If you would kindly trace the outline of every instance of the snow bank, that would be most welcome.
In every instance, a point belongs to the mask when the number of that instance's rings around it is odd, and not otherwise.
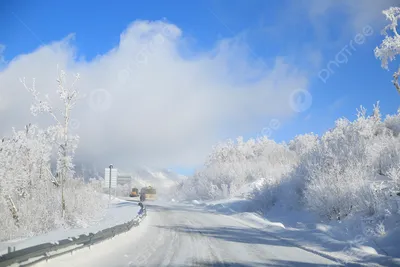
[[[55,242],[62,239],[66,239],[70,237],[76,237],[83,234],[94,233],[113,226],[125,223],[135,218],[140,208],[137,202],[126,201],[116,198],[112,198],[112,204],[109,209],[105,210],[105,212],[95,220],[89,222],[88,226],[84,228],[57,229],[44,234],[23,239],[19,239],[0,242],[0,255],[7,253],[8,246],[15,246],[17,250],[36,245],[49,242]]]
[[[374,263],[386,266],[388,262],[396,261],[400,262],[400,257],[398,247],[398,240],[400,240],[400,234],[397,229],[389,232],[386,236],[380,238],[370,232],[356,227],[359,225],[356,221],[338,223],[334,221],[321,221],[314,213],[307,211],[295,211],[289,212],[281,207],[277,206],[271,209],[264,216],[238,207],[246,207],[251,200],[235,198],[218,201],[209,201],[204,203],[206,209],[232,216],[247,226],[263,230],[268,234],[271,234],[289,242],[299,247],[320,253],[320,252],[338,259],[342,263],[350,262],[367,263]]]

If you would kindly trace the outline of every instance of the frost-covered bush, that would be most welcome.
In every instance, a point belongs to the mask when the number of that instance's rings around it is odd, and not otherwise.
[[[61,227],[81,227],[86,225],[101,212],[105,206],[100,188],[101,184],[97,181],[86,183],[74,174],[73,158],[78,138],[68,134],[69,111],[75,103],[69,101],[74,99],[76,91],[67,89],[63,85],[59,87],[60,98],[66,106],[67,113],[62,114],[64,123],[57,119],[56,115],[46,101],[40,100],[38,92],[34,88],[27,88],[34,95],[35,103],[32,108],[32,113],[36,115],[41,112],[47,112],[55,119],[56,124],[45,129],[41,129],[34,125],[27,125],[24,130],[18,131],[14,130],[11,136],[3,138],[0,143],[0,241],[15,238],[36,235]],[[52,171],[52,160],[57,162],[56,171]],[[57,159],[52,158],[54,149],[58,151]],[[64,78],[61,74],[59,82]]]
[[[244,142],[242,138],[238,138],[236,142],[230,140],[215,147],[204,166],[195,175],[179,185],[178,191],[181,197],[188,199],[217,199],[235,196],[243,186],[262,181],[262,186],[253,192],[252,197],[256,205],[264,211],[279,203],[289,209],[308,209],[327,219],[343,219],[354,214],[362,214],[366,216],[385,216],[389,213],[399,213],[400,187],[400,138],[396,129],[400,129],[400,114],[388,116],[382,121],[378,105],[376,105],[371,116],[362,106],[358,113],[358,118],[352,122],[344,118],[337,120],[334,128],[325,133],[320,137],[314,134],[308,134],[297,136],[287,144],[278,144],[266,138]]]
[[[266,183],[276,184],[283,175],[291,170],[291,167],[296,160],[295,153],[289,150],[285,144],[278,144],[266,137],[256,139],[251,139],[245,142],[240,136],[236,141],[228,140],[215,146],[204,167],[200,170],[192,177],[188,179],[179,186],[179,192],[188,199],[219,199],[234,196],[239,193],[241,188],[247,184],[263,179]]]
[[[390,123],[391,129],[386,127],[387,123],[381,121],[378,104],[374,109],[373,115],[367,117],[365,109],[361,108],[358,114],[358,118],[353,122],[343,119],[338,120],[334,129],[324,134],[319,141],[316,148],[302,157],[297,168],[304,176],[304,185],[303,198],[306,207],[329,219],[342,219],[347,216],[356,213],[362,213],[366,215],[375,215],[383,212],[388,206],[387,192],[389,188],[393,188],[390,182],[389,174],[395,166],[399,164],[399,149],[400,141],[392,130],[394,125]],[[393,122],[394,115],[389,119]],[[386,186],[380,188],[382,184]]]
[[[88,221],[96,216],[102,208],[102,204],[98,182],[86,184],[81,180],[73,178],[67,179],[65,187],[66,207],[65,218],[62,218],[61,209],[61,198],[59,181],[53,175],[50,169],[50,164],[52,147],[51,138],[51,132],[42,130],[35,126],[29,126],[23,131],[14,132],[12,138],[4,138],[0,145],[0,212],[1,216],[0,225],[0,240],[33,235],[46,232],[59,227],[80,227],[84,221]]]

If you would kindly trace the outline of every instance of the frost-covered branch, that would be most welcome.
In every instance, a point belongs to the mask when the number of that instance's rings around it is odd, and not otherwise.
[[[50,175],[50,179],[53,184],[57,187],[61,186],[60,185],[60,184],[54,176],[49,168],[45,168],[49,175]]]
[[[389,62],[396,60],[396,56],[400,54],[400,36],[397,29],[398,25],[398,21],[400,18],[400,7],[392,7],[382,12],[390,22],[382,31],[382,33],[385,37],[380,46],[375,48],[374,53],[375,53],[375,57],[379,59],[383,68],[388,70],[388,66]],[[400,69],[394,73],[393,78],[393,83],[397,91],[400,93],[400,86],[398,80],[400,73]],[[392,31],[391,35],[388,31]]]
[[[393,81],[392,81],[398,92],[400,93],[400,86],[399,82],[400,70],[400,66],[398,70],[398,71],[393,74],[393,79],[394,77]]]
[[[54,112],[49,102],[39,98],[40,94],[36,89],[35,84],[35,78],[33,78],[32,85],[31,87],[26,84],[25,77],[24,78],[20,78],[20,81],[23,85],[32,95],[34,99],[34,103],[32,104],[31,109],[32,115],[36,116],[40,114],[40,113],[44,113],[47,112],[54,119],[57,124],[61,124]],[[44,97],[48,100],[49,100],[47,95]]]

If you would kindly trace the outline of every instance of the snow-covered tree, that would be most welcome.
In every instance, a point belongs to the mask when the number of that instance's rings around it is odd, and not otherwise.
[[[79,80],[79,74],[75,74],[75,79],[70,86],[67,83],[65,71],[61,70],[57,79],[58,87],[57,92],[63,104],[63,109],[58,111],[52,106],[47,94],[43,100],[40,96],[40,94],[35,87],[35,80],[34,78],[31,88],[27,85],[24,78],[20,80],[24,86],[32,95],[34,99],[34,103],[31,108],[31,112],[35,116],[41,113],[48,113],[53,119],[55,123],[55,126],[51,128],[53,132],[53,139],[58,148],[57,171],[57,176],[59,177],[61,192],[61,208],[63,216],[65,212],[65,206],[64,185],[67,179],[72,177],[74,168],[73,161],[73,155],[77,146],[78,136],[70,136],[68,131],[71,118],[71,112],[77,101],[79,94],[75,87],[76,82]]]
[[[195,199],[215,199],[233,196],[239,193],[242,188],[248,184],[264,178],[271,183],[275,183],[284,173],[288,172],[295,161],[295,155],[283,144],[279,144],[265,137],[244,141],[242,137],[238,137],[236,141],[228,140],[215,146],[209,156],[205,164],[204,168],[200,169],[191,179],[187,179],[184,183],[180,185],[180,191]]]
[[[395,60],[397,55],[400,55],[400,36],[398,26],[398,21],[400,18],[400,7],[392,7],[382,12],[390,22],[382,31],[382,33],[385,37],[380,46],[375,48],[374,52],[376,57],[381,60],[382,67],[388,70],[389,62]],[[393,75],[393,83],[399,93],[400,93],[400,85],[398,80],[400,75],[400,66],[397,71]]]
[[[240,137],[236,141],[228,140],[214,147],[203,168],[199,169],[196,174],[181,183],[178,188],[181,198],[192,199],[217,199],[235,196],[242,188],[257,183],[254,193],[249,195],[260,210],[265,211],[276,205],[291,209],[307,209],[328,220],[342,220],[355,214],[380,218],[389,214],[399,214],[400,174],[400,114],[388,116],[382,121],[379,102],[374,106],[371,116],[363,106],[358,109],[357,119],[353,121],[343,118],[337,120],[334,127],[319,137],[313,133],[297,136],[287,144],[278,144],[266,137],[244,141]]]
[[[64,89],[63,73],[61,73],[61,87],[58,91],[64,104],[64,110],[57,116],[47,100],[41,100],[36,89],[26,86],[33,94],[35,103],[32,108],[32,113],[48,112],[56,122],[55,125],[43,129],[35,125],[28,124],[23,130],[13,129],[12,133],[8,136],[3,137],[0,141],[0,212],[1,216],[0,225],[0,241],[30,236],[46,232],[61,227],[76,227],[85,226],[94,218],[99,216],[106,206],[106,202],[103,198],[100,181],[96,180],[86,181],[81,177],[75,175],[72,161],[77,138],[68,135],[68,122],[75,98],[75,93],[71,90]],[[51,166],[54,159],[53,149],[58,149],[57,172],[53,174]]]

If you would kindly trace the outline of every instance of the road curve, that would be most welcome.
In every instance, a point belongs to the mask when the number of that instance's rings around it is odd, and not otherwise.
[[[312,267],[321,266],[338,266],[338,264],[328,259],[296,247],[291,246],[256,229],[247,227],[228,216],[212,213],[200,208],[196,208],[185,205],[174,205],[157,202],[147,202],[148,215],[141,225],[124,234],[118,236],[113,239],[94,246],[90,249],[85,248],[76,252],[72,255],[68,254],[37,264],[38,267],[80,267],[93,266],[97,267],[170,266],[174,267],[193,266],[233,266],[237,267],[260,266],[308,266]]]

